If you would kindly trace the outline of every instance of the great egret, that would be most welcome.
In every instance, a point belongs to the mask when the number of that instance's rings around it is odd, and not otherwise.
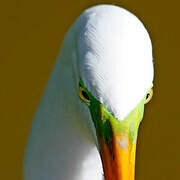
[[[140,122],[143,116],[144,106],[152,97],[153,74],[153,68],[152,47],[150,38],[145,28],[138,18],[125,9],[112,5],[98,5],[85,10],[75,22],[68,32],[63,43],[58,59],[55,65],[37,112],[34,118],[25,157],[24,180],[100,180],[105,178],[107,180],[133,180],[134,178],[136,144],[138,128]]]

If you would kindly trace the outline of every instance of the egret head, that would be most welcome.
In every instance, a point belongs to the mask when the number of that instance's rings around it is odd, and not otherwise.
[[[96,131],[105,177],[106,180],[134,180],[135,156],[136,144],[138,128],[143,116],[144,108],[144,104],[148,102],[152,96],[153,68],[152,51],[151,40],[145,28],[138,18],[124,9],[114,6],[109,6],[103,5],[99,10],[99,6],[88,9],[80,16],[79,21],[84,22],[77,39],[78,60],[79,78],[79,95],[81,99],[89,108]]]

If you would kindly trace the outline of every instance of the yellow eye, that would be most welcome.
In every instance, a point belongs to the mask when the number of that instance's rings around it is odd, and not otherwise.
[[[146,96],[145,104],[146,104],[152,99],[153,93],[153,88],[151,88],[148,92]]]
[[[89,97],[85,90],[80,86],[79,87],[79,95],[82,100],[86,103],[89,103],[90,101]]]

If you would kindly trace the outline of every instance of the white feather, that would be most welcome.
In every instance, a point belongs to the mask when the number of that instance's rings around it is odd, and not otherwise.
[[[80,74],[87,88],[100,102],[104,103],[108,110],[119,120],[123,120],[133,108],[135,108],[138,103],[145,95],[148,89],[152,86],[153,76],[153,71],[152,48],[149,36],[143,24],[132,14],[126,10],[115,6],[103,5],[105,6],[99,6],[89,9],[80,17],[79,21],[84,22],[83,26],[80,30],[78,37],[77,44],[79,56]]]
[[[31,180],[99,180],[103,179],[103,172],[99,154],[95,144],[97,140],[94,127],[87,106],[81,102],[78,96],[78,86],[80,77],[84,81],[85,85],[91,93],[107,107],[111,113],[121,120],[131,111],[144,96],[146,92],[151,85],[153,77],[152,54],[151,43],[148,34],[140,21],[133,15],[129,12],[119,7],[108,5],[100,5],[87,10],[78,18],[69,31],[65,39],[58,59],[50,78],[37,112],[34,118],[25,156],[24,180]]]

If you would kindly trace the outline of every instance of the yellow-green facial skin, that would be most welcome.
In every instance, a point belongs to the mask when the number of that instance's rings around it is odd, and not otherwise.
[[[80,84],[84,89],[88,95],[90,100],[89,109],[91,113],[92,119],[94,123],[96,129],[96,133],[97,133],[99,137],[103,138],[107,144],[111,144],[112,140],[114,134],[119,135],[125,135],[130,138],[129,139],[129,140],[132,145],[135,141],[137,137],[138,129],[140,123],[143,117],[144,110],[144,106],[146,95],[138,104],[123,120],[119,120],[114,117],[106,108],[104,105],[94,98],[91,94],[84,86],[83,82],[81,81],[80,80]]]

